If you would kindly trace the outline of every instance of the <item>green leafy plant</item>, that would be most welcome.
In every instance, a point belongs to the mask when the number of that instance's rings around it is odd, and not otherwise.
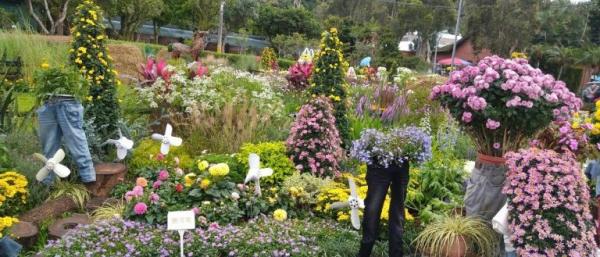
[[[272,168],[274,172],[272,176],[262,178],[261,181],[267,184],[277,184],[293,174],[296,170],[293,163],[286,154],[286,147],[284,142],[276,141],[278,142],[267,142],[255,144],[249,143],[245,144],[240,148],[240,152],[237,156],[238,161],[242,164],[242,170],[248,170],[248,157],[250,153],[254,153],[260,156],[261,163],[261,167],[265,167]]]
[[[102,11],[98,5],[93,1],[89,0],[84,0],[76,9],[73,18],[72,31],[73,39],[69,56],[71,63],[75,65],[90,85],[86,110],[86,117],[94,122],[93,128],[103,141],[116,134],[118,120],[120,113],[116,95],[116,87],[120,82],[116,77],[116,72],[113,67],[111,58],[108,53],[107,40],[104,30]]]
[[[345,74],[348,68],[348,64],[344,59],[342,51],[342,43],[339,39],[337,29],[331,28],[329,31],[323,32],[321,41],[320,50],[316,53],[314,63],[314,70],[311,81],[311,85],[309,88],[309,93],[314,96],[323,96],[331,99],[334,107],[334,112],[336,124],[344,148],[350,145],[350,138],[349,123],[347,115],[348,104],[347,99],[347,84],[345,80]]]
[[[428,256],[435,257],[443,257],[466,256],[466,254],[473,254],[476,256],[494,256],[498,239],[497,235],[489,226],[485,221],[476,218],[468,217],[457,216],[453,217],[445,217],[427,226],[419,235],[414,242],[417,251]],[[461,250],[463,255],[453,255]]]
[[[418,213],[421,222],[426,224],[444,215],[449,214],[456,208],[462,206],[463,194],[462,184],[466,175],[463,161],[455,159],[449,155],[434,148],[432,160],[426,162],[420,167],[411,169],[411,178],[409,182],[407,197],[405,203],[406,207]]]
[[[51,191],[48,200],[59,199],[57,198],[66,197],[74,201],[82,211],[85,207],[86,202],[90,199],[90,193],[83,184],[74,183],[65,181],[58,180],[54,185],[53,191]]]
[[[35,93],[39,101],[42,101],[48,97],[62,94],[75,96],[79,101],[83,100],[87,92],[87,81],[82,78],[78,71],[72,68],[60,67],[49,67],[49,64],[43,62],[42,69],[38,70],[34,75],[35,87]]]
[[[187,152],[186,152],[184,147],[172,147],[169,154],[165,156],[160,153],[160,142],[158,142],[149,138],[147,138],[138,142],[136,147],[134,148],[132,156],[129,162],[131,172],[128,174],[132,176],[137,176],[144,170],[148,168],[156,168],[169,166],[174,166],[176,162],[176,157],[179,161],[179,167],[184,168],[190,168],[194,166],[193,160]]]
[[[123,215],[125,211],[125,205],[123,201],[121,200],[116,200],[118,201],[104,203],[104,204],[92,212],[91,214],[94,221],[107,220],[124,217],[123,216]]]
[[[261,54],[260,63],[261,68],[267,71],[277,70],[278,68],[278,64],[276,55],[272,48],[268,47],[264,48]]]

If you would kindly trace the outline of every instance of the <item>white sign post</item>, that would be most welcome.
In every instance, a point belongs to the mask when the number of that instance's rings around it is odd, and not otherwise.
[[[180,249],[181,257],[185,257],[184,252],[184,236],[185,230],[191,230],[195,229],[195,213],[192,211],[177,211],[173,212],[168,212],[168,230],[177,230],[179,234],[180,238]]]

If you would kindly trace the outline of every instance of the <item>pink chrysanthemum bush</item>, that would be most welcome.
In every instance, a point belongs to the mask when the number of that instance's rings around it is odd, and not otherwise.
[[[479,152],[490,155],[501,156],[506,152],[519,149],[521,145],[542,129],[549,125],[551,121],[567,116],[572,112],[578,110],[581,105],[581,100],[567,88],[564,82],[556,80],[550,75],[546,75],[539,69],[532,67],[526,59],[504,59],[497,56],[483,58],[476,66],[468,66],[460,70],[452,72],[446,83],[434,87],[430,98],[439,100],[443,105],[449,109],[453,117],[462,124],[477,143]]]
[[[503,191],[508,197],[509,227],[513,234],[512,240],[519,256],[526,257],[593,256],[596,246],[594,239],[593,221],[589,208],[589,191],[581,175],[580,166],[571,154],[561,154],[551,150],[540,150],[535,147],[517,152],[511,152],[506,155],[508,168],[507,181]]]
[[[327,98],[323,97],[318,97],[313,99],[307,104],[303,105],[297,115],[295,121],[292,125],[291,131],[286,143],[289,155],[295,164],[297,169],[302,172],[310,172],[314,175],[319,176],[339,176],[339,169],[338,160],[342,155],[341,140],[337,129],[335,125],[335,118],[333,114],[333,107]]]

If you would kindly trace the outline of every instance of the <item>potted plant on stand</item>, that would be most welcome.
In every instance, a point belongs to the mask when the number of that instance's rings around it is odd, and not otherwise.
[[[548,126],[553,120],[562,119],[581,106],[581,101],[566,86],[564,82],[555,80],[551,75],[544,74],[541,70],[533,68],[526,59],[505,59],[495,56],[483,58],[476,66],[469,66],[451,73],[447,82],[432,89],[431,98],[440,101],[460,123],[477,145],[478,157],[467,186],[465,197],[465,208],[468,216],[478,216],[489,222],[505,203],[506,197],[501,192],[505,179],[506,167],[504,153],[517,150],[542,129]]]
[[[388,224],[390,229],[389,242],[389,257],[403,257],[402,248],[403,224],[405,217],[404,203],[406,196],[409,179],[409,163],[421,163],[431,158],[431,137],[417,127],[407,127],[392,130],[387,133],[373,129],[367,129],[361,133],[361,138],[353,142],[353,146],[351,150],[351,155],[358,160],[367,164],[367,170],[366,179],[368,188],[363,219],[363,237],[358,257],[369,257],[378,234],[378,228],[384,201],[391,186],[391,199],[388,218]]]

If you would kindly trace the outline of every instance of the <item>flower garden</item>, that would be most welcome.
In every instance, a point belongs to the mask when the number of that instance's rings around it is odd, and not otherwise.
[[[17,53],[26,54],[33,49],[44,49],[55,54],[26,60],[22,77],[0,79],[0,251],[1,256],[177,256],[181,253],[178,233],[169,229],[169,212],[193,211],[195,227],[183,235],[184,256],[355,256],[365,245],[360,220],[371,211],[375,172],[406,169],[408,175],[401,185],[401,200],[397,199],[396,179],[381,197],[377,238],[370,256],[388,256],[395,246],[402,256],[452,257],[457,256],[500,256],[512,252],[519,256],[596,256],[595,189],[593,173],[588,181],[583,166],[600,152],[600,102],[587,106],[561,81],[529,64],[526,56],[509,60],[494,55],[450,73],[448,77],[420,73],[407,68],[353,67],[347,62],[337,28],[326,29],[314,54],[306,50],[298,60],[286,65],[267,47],[253,66],[242,67],[205,51],[199,60],[169,57],[164,46],[156,46],[156,52],[144,55],[140,62],[126,65],[129,56],[112,55],[111,50],[125,43],[108,39],[101,24],[102,10],[92,1],[86,0],[76,9],[70,42],[48,42],[26,32],[0,32],[0,46],[13,37],[30,43],[15,47]],[[84,131],[85,149],[95,165],[96,183],[85,183],[77,146],[65,132],[66,157],[48,153],[38,138],[41,116],[50,101],[44,97],[66,95],[83,104],[82,113],[66,108],[65,118],[71,125]],[[400,218],[401,240],[388,235]],[[41,168],[51,175],[56,174],[49,184],[37,173]],[[70,176],[61,176],[60,167],[70,170]],[[44,164],[31,156],[40,151]],[[127,45],[129,51],[143,51],[135,45]],[[9,248],[8,241],[20,243]]]

